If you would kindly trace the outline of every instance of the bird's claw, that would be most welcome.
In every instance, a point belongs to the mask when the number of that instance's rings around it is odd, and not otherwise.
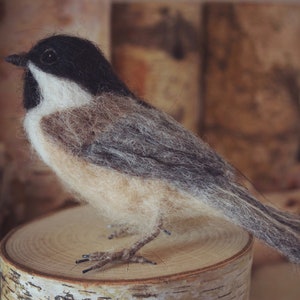
[[[81,272],[86,273],[92,270],[99,269],[100,269],[106,265],[113,262],[134,263],[146,263],[156,265],[156,263],[140,255],[132,254],[130,250],[131,249],[123,249],[122,251],[114,252],[95,252],[90,254],[86,254],[82,255],[82,259],[76,260],[76,264],[77,264],[89,261],[93,262],[97,262],[97,263],[86,269]]]

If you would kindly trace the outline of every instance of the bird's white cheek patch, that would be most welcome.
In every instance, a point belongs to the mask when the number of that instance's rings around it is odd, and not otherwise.
[[[32,63],[29,63],[28,67],[31,72],[38,83],[39,88],[41,96],[41,103],[34,109],[44,115],[51,114],[51,113],[71,108],[79,107],[86,104],[90,103],[93,99],[93,95],[92,95],[80,87],[78,84],[67,79],[61,78],[42,71]]]

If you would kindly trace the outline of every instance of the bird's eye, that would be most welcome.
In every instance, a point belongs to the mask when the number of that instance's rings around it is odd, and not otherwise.
[[[40,59],[43,64],[50,65],[55,64],[53,63],[57,62],[58,58],[56,51],[53,49],[49,48],[44,51],[41,56]]]

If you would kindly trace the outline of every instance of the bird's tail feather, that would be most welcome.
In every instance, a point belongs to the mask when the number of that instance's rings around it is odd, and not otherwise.
[[[300,264],[300,217],[289,213],[280,211],[270,206],[265,205],[250,195],[247,190],[233,183],[230,190],[217,187],[213,187],[213,192],[209,198],[210,205],[214,206],[218,210],[228,219],[250,232],[256,237],[262,240],[272,247],[276,249],[288,258],[291,262]]]

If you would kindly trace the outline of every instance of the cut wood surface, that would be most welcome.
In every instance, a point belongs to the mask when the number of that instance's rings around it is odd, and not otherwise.
[[[0,267],[1,271],[1,299],[52,299],[56,300],[71,299],[89,300],[110,299],[237,299],[248,299],[252,256],[252,238],[249,234],[228,222],[210,217],[188,220],[183,220],[175,226],[166,229],[170,230],[171,236],[163,233],[155,240],[144,247],[139,253],[152,260],[156,261],[158,265],[138,264],[121,264],[109,265],[103,270],[93,271],[82,275],[81,271],[91,264],[87,263],[76,265],[75,260],[80,258],[82,254],[97,251],[105,251],[116,250],[129,246],[139,238],[137,234],[110,240],[106,237],[112,232],[104,221],[88,206],[80,206],[49,215],[18,228],[9,234],[1,243]]]

